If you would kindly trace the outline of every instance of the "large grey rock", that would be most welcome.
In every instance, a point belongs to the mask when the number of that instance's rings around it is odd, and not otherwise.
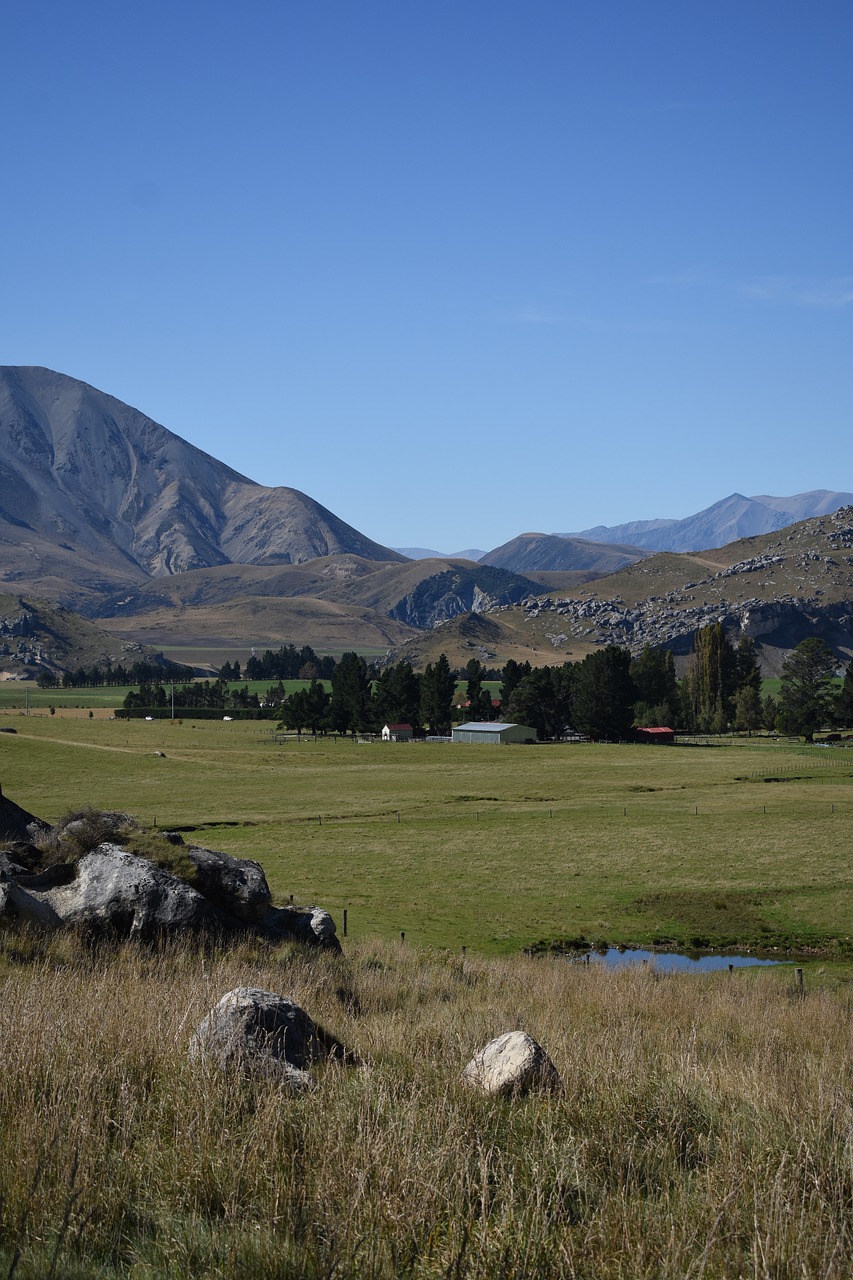
[[[234,858],[226,853],[189,845],[187,855],[196,868],[195,885],[205,897],[240,919],[252,922],[261,922],[271,906],[272,898],[263,869],[257,861]]]
[[[195,1058],[212,1064],[223,1070],[237,1070],[276,1077],[296,1093],[312,1086],[308,1070],[313,1063],[330,1058],[352,1063],[355,1059],[339,1041],[319,1025],[293,1000],[261,989],[241,987],[226,993],[200,1024],[191,1040],[190,1053]]]
[[[288,906],[272,907],[265,913],[260,924],[265,934],[271,938],[283,941],[291,939],[338,952],[342,949],[336,935],[336,925],[330,914],[321,908],[314,906]]]
[[[327,912],[316,906],[274,907],[262,867],[255,861],[191,845],[185,852],[192,871],[185,880],[147,859],[127,851],[120,842],[129,831],[138,830],[138,824],[123,812],[83,810],[52,828],[0,796],[9,818],[10,835],[0,853],[0,882],[5,887],[0,904],[0,916],[15,917],[47,927],[74,925],[109,935],[148,938],[186,930],[211,932],[223,935],[251,932],[274,942],[292,940],[340,952],[334,920]],[[44,867],[45,854],[26,840],[40,836],[53,864]],[[163,848],[184,842],[178,833],[164,833]]]
[[[5,911],[41,925],[79,925],[106,934],[152,938],[164,933],[216,927],[217,912],[196,889],[147,861],[111,844],[102,844],[81,858],[77,865],[51,869],[39,875],[20,876],[7,887]]]
[[[463,1081],[485,1093],[507,1096],[522,1095],[533,1089],[545,1092],[559,1092],[562,1088],[560,1077],[549,1056],[536,1040],[523,1031],[513,1031],[502,1034],[488,1043],[465,1067],[462,1074]]]
[[[30,813],[3,795],[0,786],[0,841],[18,841],[29,842],[41,833],[49,831],[49,824]]]

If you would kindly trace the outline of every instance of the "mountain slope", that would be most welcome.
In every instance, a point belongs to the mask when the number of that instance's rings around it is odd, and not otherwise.
[[[350,553],[375,561],[401,561],[403,557],[365,537],[308,496],[292,488],[260,486],[185,441],[126,404],[78,380],[38,367],[0,367],[0,544],[5,582],[26,580],[30,589],[46,577],[63,577],[89,591],[93,584],[130,582],[226,563],[297,563],[327,554]]]

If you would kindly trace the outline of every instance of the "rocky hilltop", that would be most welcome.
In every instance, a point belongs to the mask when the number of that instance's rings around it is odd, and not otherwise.
[[[803,521],[778,533],[742,540],[730,546],[696,555],[660,554],[587,586],[575,598],[543,597],[527,600],[522,607],[528,621],[547,626],[552,645],[557,651],[576,643],[618,643],[639,652],[645,645],[670,647],[675,653],[691,653],[695,630],[719,619],[734,636],[746,635],[758,641],[767,675],[779,669],[785,653],[806,637],[819,634],[845,660],[853,656],[853,505],[829,515]]]

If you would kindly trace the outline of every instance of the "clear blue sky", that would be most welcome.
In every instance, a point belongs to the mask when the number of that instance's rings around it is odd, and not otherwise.
[[[732,492],[787,494],[817,487],[853,489],[853,5],[850,1],[608,0],[468,0],[203,3],[42,0],[3,6],[0,363],[44,365],[94,383],[262,483],[297,486],[384,544],[488,549],[525,530],[561,531],[646,517],[687,515]]]

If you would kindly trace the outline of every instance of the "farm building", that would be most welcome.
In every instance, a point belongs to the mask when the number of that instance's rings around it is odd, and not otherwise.
[[[657,727],[648,727],[635,729],[635,737],[638,742],[657,743],[673,743],[675,739],[675,735],[674,730],[668,727],[659,726]]]
[[[452,742],[498,744],[536,742],[536,730],[528,726],[511,723],[493,722],[466,722],[452,729]]]
[[[411,741],[413,737],[413,729],[411,724],[407,723],[384,724],[381,733],[382,741],[391,741],[396,742]]]

